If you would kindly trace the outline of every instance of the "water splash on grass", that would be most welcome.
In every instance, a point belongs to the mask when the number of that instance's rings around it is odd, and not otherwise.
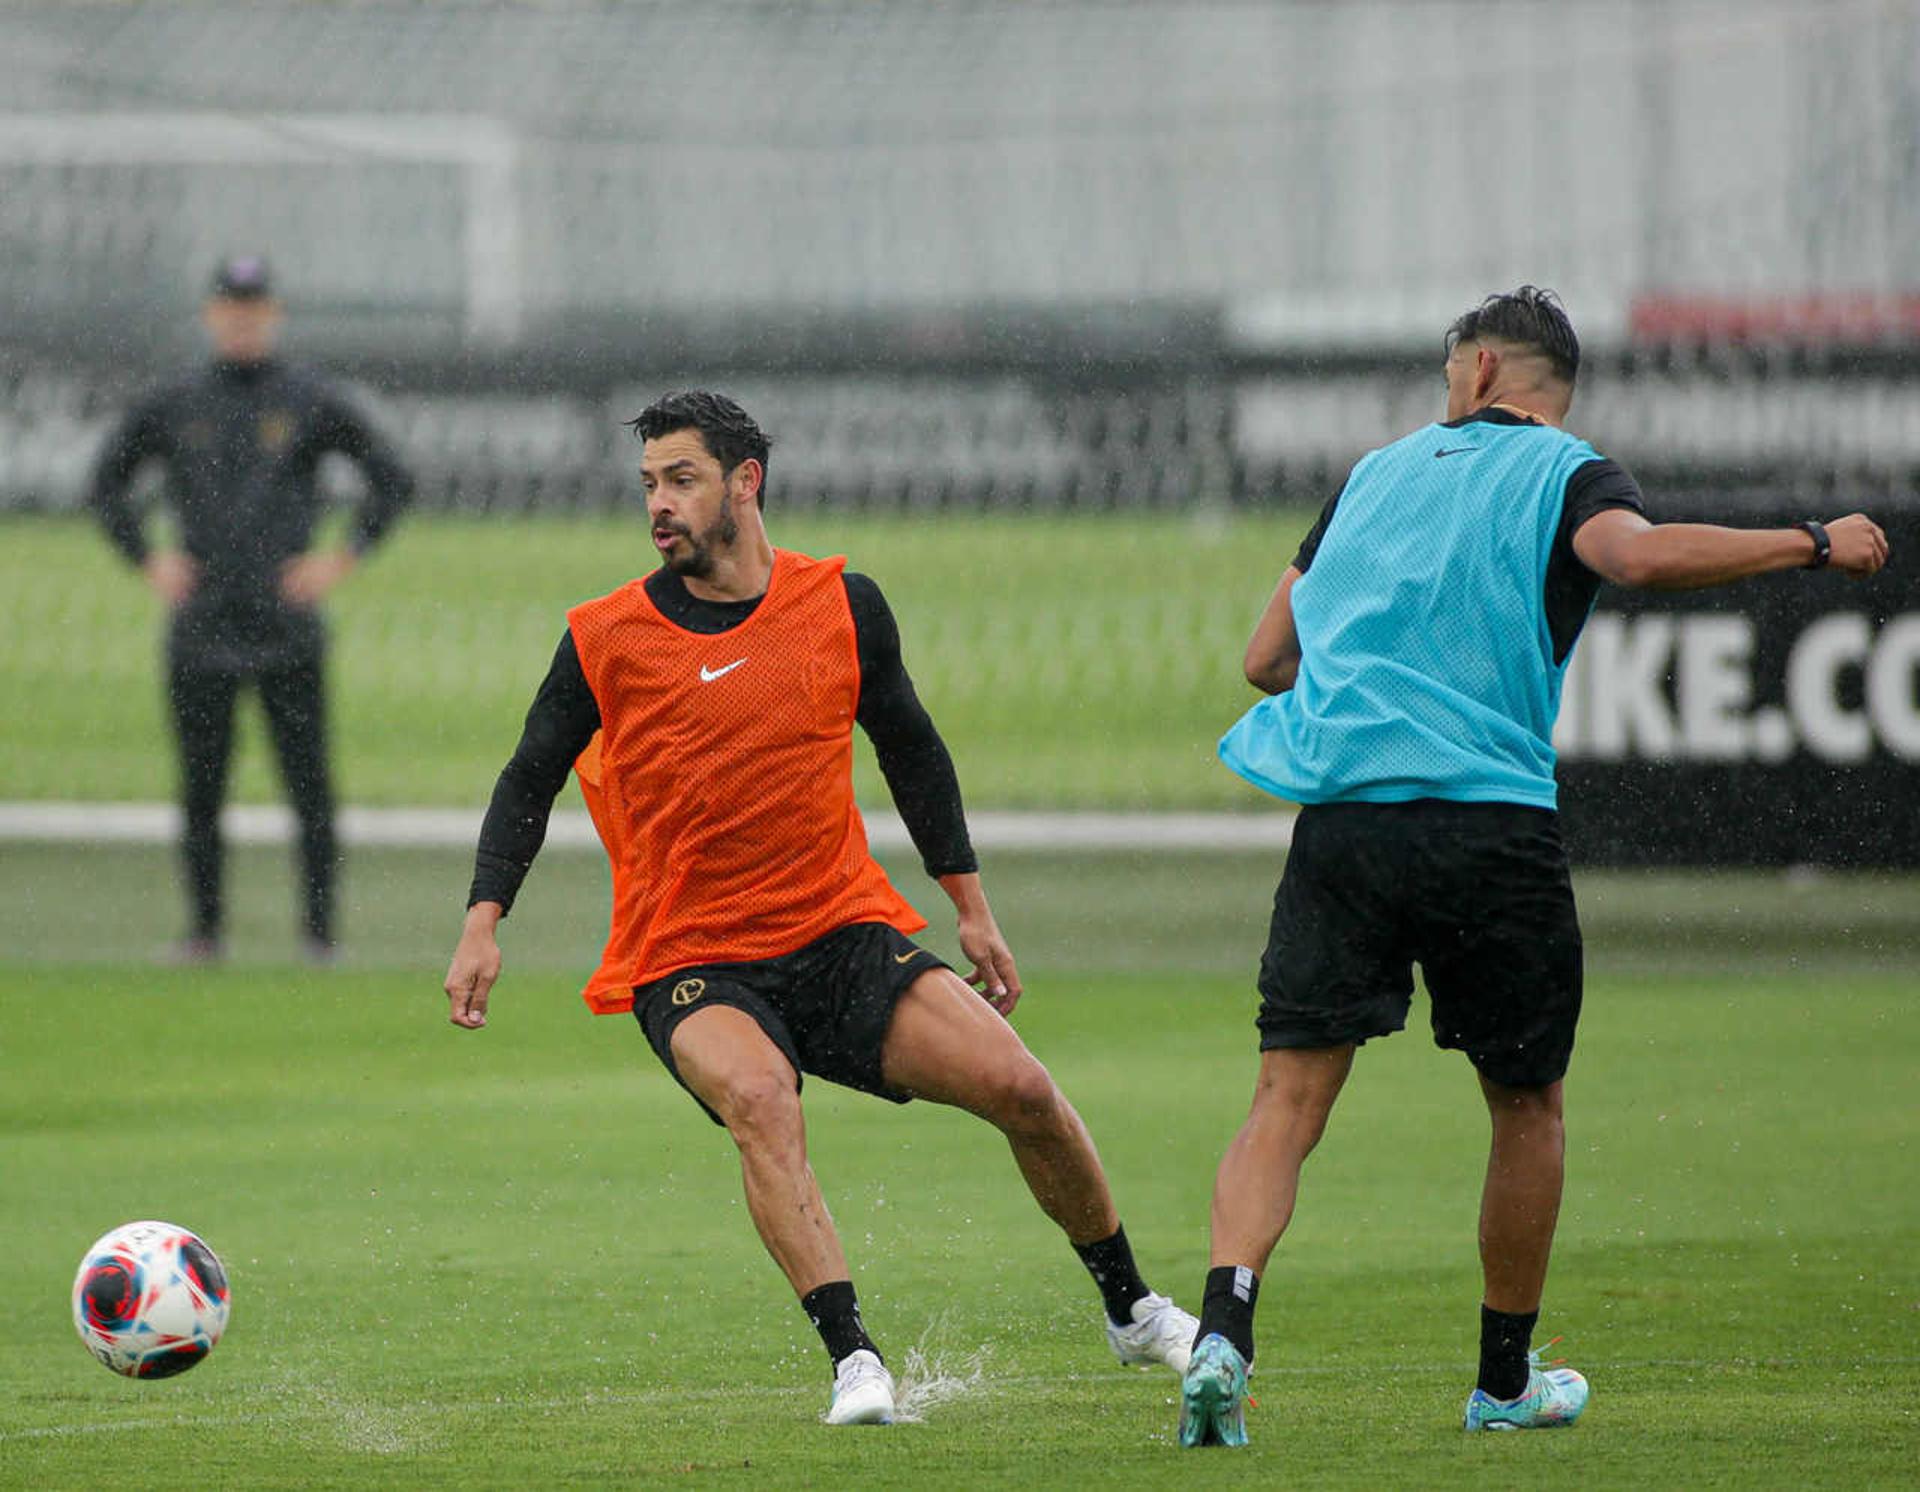
[[[905,1351],[896,1374],[895,1423],[922,1422],[928,1412],[987,1389],[986,1373],[990,1357],[988,1348],[959,1346],[951,1341],[950,1320],[944,1316],[930,1323],[917,1343]]]

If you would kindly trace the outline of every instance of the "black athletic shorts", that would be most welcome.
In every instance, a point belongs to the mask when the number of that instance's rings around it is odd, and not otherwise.
[[[1564,849],[1553,812],[1524,806],[1424,799],[1404,803],[1311,805],[1300,812],[1275,904],[1259,981],[1261,1050],[1340,1046],[1401,1030],[1410,1008],[1413,964],[1420,963],[1430,997],[1435,1044],[1465,1052],[1484,1077],[1509,1086],[1543,1086],[1564,1076],[1582,1002],[1582,946]]]
[[[682,1019],[715,1003],[735,1007],[750,1016],[793,1064],[797,1089],[804,1073],[904,1104],[910,1096],[889,1089],[882,1076],[882,1049],[897,1000],[922,973],[950,965],[886,924],[858,923],[834,931],[789,954],[763,960],[690,966],[635,989],[633,1010],[657,1056],[684,1087],[670,1049],[673,1032]],[[701,1104],[718,1124],[721,1118],[701,1100]]]

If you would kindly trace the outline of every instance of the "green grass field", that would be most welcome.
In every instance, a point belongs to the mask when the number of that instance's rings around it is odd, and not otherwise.
[[[1213,742],[1254,698],[1238,671],[1244,639],[1310,520],[1309,514],[1254,517],[1038,518],[1009,515],[912,519],[774,517],[775,541],[814,553],[844,553],[881,583],[900,620],[909,669],[955,754],[970,801],[981,807],[1258,806],[1265,801],[1213,761]],[[411,518],[335,598],[332,687],[341,797],[356,803],[483,804],[563,629],[565,608],[652,568],[652,552],[638,514],[584,519]],[[74,517],[0,520],[0,683],[33,709],[13,712],[0,736],[0,798],[164,799],[172,794],[172,767],[159,696],[159,607],[90,524]],[[240,800],[273,800],[279,792],[259,721],[249,701],[234,787]],[[863,743],[858,786],[863,802],[884,795]]]
[[[1920,1436],[1920,1210],[1914,1202],[1920,1038],[1910,1011],[1920,953],[1920,878],[1586,873],[1578,877],[1592,976],[1570,1095],[1570,1182],[1544,1327],[1595,1383],[1592,1409],[1572,1433],[1466,1439],[1456,1427],[1476,1352],[1475,1204],[1486,1130],[1466,1065],[1414,1031],[1365,1051],[1262,1297],[1255,1444],[1245,1453],[1179,1453],[1172,1379],[1113,1367],[1084,1274],[1026,1197],[1000,1143],[974,1120],[809,1088],[814,1159],[852,1255],[868,1319],[896,1366],[932,1396],[921,1421],[878,1432],[825,1430],[826,1361],[746,1222],[731,1145],[662,1075],[630,1021],[591,1019],[574,994],[604,935],[606,873],[596,854],[549,852],[502,933],[509,969],[484,1034],[448,1027],[438,986],[462,908],[471,857],[433,849],[352,851],[343,884],[344,967],[320,973],[292,967],[293,893],[285,850],[239,847],[231,859],[231,966],[187,973],[152,964],[181,917],[171,850],[151,845],[0,845],[0,1300],[0,1487],[1090,1486],[1565,1487],[1912,1487]],[[1248,695],[1236,672],[1243,635],[1306,521],[782,521],[781,542],[852,553],[894,599],[910,660],[978,806],[1258,806],[1209,753]],[[1277,866],[1257,854],[990,856],[987,880],[1031,988],[1015,1020],[1094,1128],[1148,1277],[1191,1302],[1203,1274],[1211,1167],[1242,1114],[1253,1074],[1251,981]],[[338,601],[335,687],[343,797],[359,803],[482,804],[572,600],[608,588],[646,561],[635,523],[415,520]],[[154,608],[89,527],[71,519],[0,522],[0,798],[166,799],[172,774],[159,712]],[[108,1226],[147,1215],[196,1227],[224,1254],[236,1291],[228,1341],[185,1378],[139,1385],[106,1374],[74,1339],[66,1302],[81,1249]],[[242,752],[239,797],[278,796],[256,729]],[[889,868],[923,908],[940,895],[898,859]],[[883,797],[863,758],[862,799]]]
[[[424,974],[298,974],[268,967],[190,974],[73,967],[10,970],[0,993],[0,1183],[9,1350],[0,1359],[0,1481],[10,1486],[519,1486],[586,1485],[1167,1486],[1186,1474],[1223,1486],[1911,1486],[1916,1396],[1915,1040],[1908,980],[1886,977],[1596,980],[1571,1097],[1570,1187],[1545,1323],[1596,1385],[1587,1420],[1571,1433],[1467,1440],[1454,1425],[1471,1373],[1476,1292],[1472,1211],[1485,1130],[1465,1067],[1412,1033],[1365,1052],[1263,1297],[1254,1445],[1244,1453],[1176,1451],[1171,1379],[1112,1367],[1079,1266],[1025,1198],[1003,1150],[975,1122],[921,1105],[899,1111],[816,1085],[809,1099],[816,1164],[854,1258],[869,1322],[902,1369],[958,1381],[920,1423],[856,1433],[824,1429],[825,1359],[747,1226],[729,1143],[659,1073],[630,1022],[587,1017],[566,978],[532,972],[504,985],[485,1034],[454,1032]],[[1079,1104],[1100,1142],[1150,1278],[1191,1298],[1203,1269],[1209,1171],[1242,1110],[1252,1068],[1241,979],[1035,971],[1018,1023]],[[107,1225],[151,1214],[195,1226],[224,1253],[236,1294],[228,1340],[186,1378],[145,1385],[112,1378],[73,1339],[65,1297],[81,1247]]]

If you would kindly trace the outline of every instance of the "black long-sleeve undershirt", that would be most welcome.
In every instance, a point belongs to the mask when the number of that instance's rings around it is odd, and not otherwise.
[[[880,769],[929,877],[976,871],[953,760],[904,669],[897,624],[876,583],[862,574],[843,575],[855,632],[860,671],[860,690],[856,719],[873,744]],[[571,631],[565,632],[527,715],[520,742],[498,780],[480,834],[468,905],[491,900],[508,910],[543,842],[552,806],[577,758],[602,724],[598,704],[583,674]],[[739,625],[758,607],[761,597],[739,602],[713,602],[694,597],[677,574],[663,568],[647,578],[648,597],[674,623],[691,631],[714,635]]]

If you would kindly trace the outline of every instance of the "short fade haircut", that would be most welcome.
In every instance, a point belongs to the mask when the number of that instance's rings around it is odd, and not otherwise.
[[[729,475],[746,459],[758,460],[764,473],[757,504],[764,509],[770,439],[738,403],[724,395],[701,389],[666,394],[626,423],[643,442],[682,430],[697,430],[710,454],[720,462],[723,475]]]
[[[1528,348],[1545,358],[1554,374],[1570,386],[1576,381],[1580,359],[1579,342],[1564,308],[1555,292],[1528,284],[1509,293],[1492,295],[1456,319],[1447,330],[1445,346],[1449,357],[1458,343],[1494,339]]]

